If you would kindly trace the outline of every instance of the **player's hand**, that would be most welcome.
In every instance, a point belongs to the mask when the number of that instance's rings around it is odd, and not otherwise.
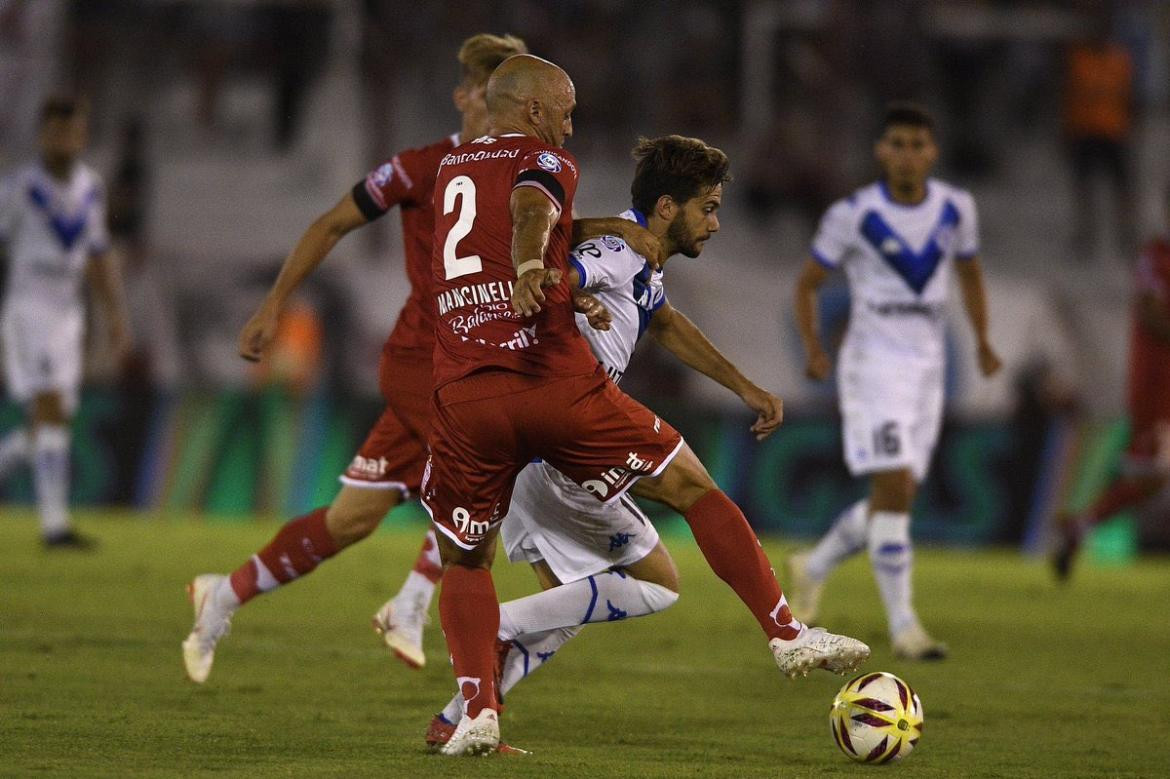
[[[664,260],[662,243],[659,238],[650,231],[635,222],[629,222],[627,227],[623,228],[624,233],[621,237],[633,251],[645,258],[656,270],[660,270]]]
[[[561,282],[563,274],[559,269],[535,268],[527,271],[517,279],[514,285],[511,300],[513,310],[522,317],[531,317],[542,310],[540,304],[544,302],[546,298],[543,289],[555,286]]]
[[[988,342],[982,342],[978,348],[978,361],[981,372],[984,377],[990,377],[997,373],[1002,367],[1002,362]]]
[[[823,349],[818,348],[810,353],[807,359],[805,372],[808,378],[818,381],[822,381],[828,378],[832,370],[832,364],[830,359]]]
[[[252,316],[241,331],[238,341],[238,350],[241,357],[252,362],[258,362],[265,351],[275,338],[279,324],[279,311],[276,307],[265,304]]]
[[[587,318],[589,324],[593,329],[605,331],[610,329],[612,317],[608,309],[593,295],[578,290],[574,292],[573,301],[575,311],[584,314]]]
[[[777,396],[753,385],[741,396],[746,405],[759,415],[756,421],[750,428],[757,440],[763,440],[776,431],[783,421],[783,401]]]

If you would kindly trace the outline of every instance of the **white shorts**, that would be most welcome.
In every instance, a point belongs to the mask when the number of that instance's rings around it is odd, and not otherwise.
[[[535,463],[525,467],[516,480],[509,511],[502,523],[501,536],[510,561],[531,563],[543,560],[562,583],[576,581],[617,566],[628,566],[642,559],[656,547],[660,538],[653,525],[628,494],[605,504],[546,464]]]
[[[79,393],[83,354],[84,311],[77,309],[63,311],[35,303],[9,302],[0,318],[0,332],[3,338],[5,372],[9,392],[14,400],[24,403],[44,392],[60,392],[66,410],[70,412],[76,407]]]
[[[940,430],[943,404],[943,366],[941,362],[924,364],[920,361],[900,360],[887,354],[846,344],[841,353],[838,371],[844,454],[850,471],[854,476],[909,467],[919,483],[925,479]]]

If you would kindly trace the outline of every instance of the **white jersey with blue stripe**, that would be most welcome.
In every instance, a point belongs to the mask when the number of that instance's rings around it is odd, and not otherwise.
[[[66,181],[55,179],[39,164],[29,164],[17,170],[0,185],[0,242],[5,243],[8,262],[6,302],[30,302],[61,311],[82,307],[81,284],[89,257],[109,248],[104,191],[99,174],[78,161]]]
[[[611,329],[604,331],[592,329],[584,315],[577,314],[578,327],[595,355],[615,382],[619,381],[626,370],[638,341],[646,331],[655,312],[666,303],[662,272],[653,268],[644,257],[635,252],[621,239],[614,236],[605,236],[581,243],[570,254],[571,265],[580,275],[582,288],[595,296],[611,312]],[[646,226],[645,217],[633,208],[622,213],[620,217]]]
[[[855,347],[864,344],[898,357],[935,361],[943,359],[945,312],[953,261],[975,258],[979,250],[977,215],[974,199],[968,192],[936,179],[929,179],[923,201],[909,206],[894,201],[883,181],[866,186],[830,207],[823,217],[811,247],[814,258],[829,269],[844,268],[852,297],[848,339]]]

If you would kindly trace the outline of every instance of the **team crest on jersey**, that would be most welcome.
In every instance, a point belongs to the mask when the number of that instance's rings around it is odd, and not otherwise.
[[[537,156],[537,165],[543,169],[552,173],[559,173],[562,169],[561,163],[557,156],[549,152],[544,152]]]
[[[600,240],[605,247],[612,251],[619,251],[622,249],[623,243],[619,238],[612,236],[603,236]]]
[[[393,177],[394,172],[393,163],[387,162],[380,166],[374,173],[371,178],[372,183],[376,186],[380,188],[384,187]]]

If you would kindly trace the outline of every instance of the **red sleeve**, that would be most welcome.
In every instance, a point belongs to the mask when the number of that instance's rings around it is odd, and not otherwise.
[[[533,149],[520,158],[517,168],[517,175],[512,188],[527,186],[536,188],[552,200],[559,210],[571,209],[578,178],[578,170],[574,159],[564,150],[548,147]]]
[[[416,183],[408,170],[409,158],[400,153],[368,173],[366,177],[355,185],[352,192],[355,201],[366,218],[371,221],[381,216],[394,206],[412,201]]]

